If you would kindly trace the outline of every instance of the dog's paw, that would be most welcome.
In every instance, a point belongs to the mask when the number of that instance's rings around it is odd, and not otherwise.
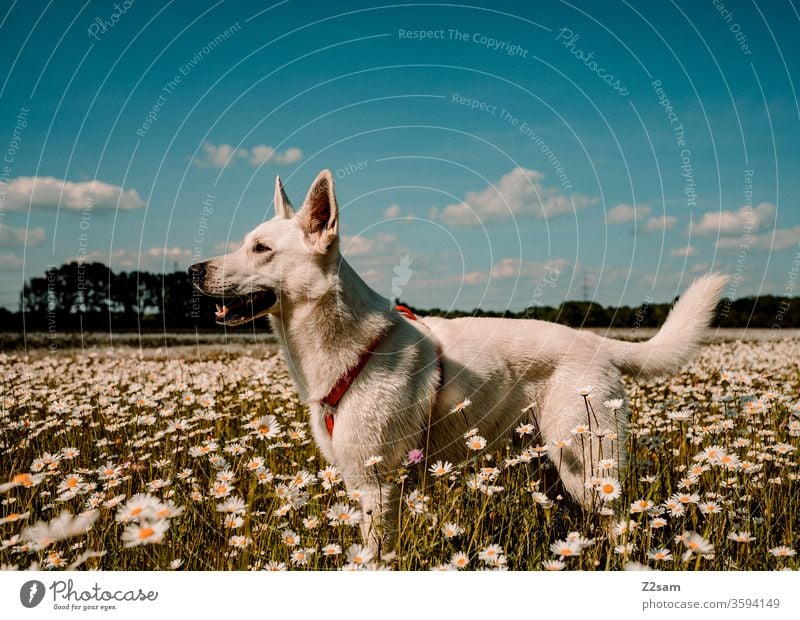
[[[397,552],[393,550],[393,551],[386,553],[382,554],[379,558],[380,561],[388,564],[392,562],[397,559]]]

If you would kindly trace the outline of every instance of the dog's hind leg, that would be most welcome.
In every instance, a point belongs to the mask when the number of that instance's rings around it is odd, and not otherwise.
[[[544,397],[539,423],[542,436],[547,445],[549,458],[556,467],[563,485],[571,497],[585,508],[598,508],[600,503],[587,483],[599,474],[597,464],[602,460],[612,461],[615,469],[623,469],[627,460],[625,452],[627,421],[627,403],[624,398],[619,372],[612,368],[581,375],[573,369],[557,371],[550,379]],[[621,398],[623,402],[618,410],[603,404],[611,398]],[[585,396],[578,391],[582,385],[593,386],[590,393]]]

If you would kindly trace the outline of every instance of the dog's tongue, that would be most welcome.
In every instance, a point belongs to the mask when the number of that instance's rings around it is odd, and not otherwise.
[[[215,317],[219,319],[224,318],[227,314],[229,310],[228,309],[225,305],[221,306],[218,304],[216,304],[216,308]]]

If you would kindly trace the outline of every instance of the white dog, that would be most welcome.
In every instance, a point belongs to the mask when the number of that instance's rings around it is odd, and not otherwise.
[[[458,464],[471,453],[463,436],[475,427],[491,449],[509,438],[520,423],[533,423],[570,496],[587,507],[591,504],[585,485],[602,448],[607,458],[616,448],[616,457],[624,468],[628,406],[622,383],[623,372],[648,377],[676,372],[698,350],[727,277],[708,274],[692,284],[672,310],[661,330],[647,342],[635,343],[613,340],[545,321],[484,318],[421,318],[391,309],[390,302],[369,287],[339,254],[339,215],[331,172],[324,170],[314,182],[301,209],[296,215],[277,178],[274,202],[276,216],[246,235],[239,250],[192,266],[189,271],[200,291],[222,299],[216,315],[219,324],[236,325],[267,315],[284,350],[289,370],[302,399],[310,406],[312,434],[325,457],[340,470],[348,489],[361,491],[364,540],[376,551],[393,548],[399,501],[398,488],[390,479],[412,449],[421,449],[428,462],[442,458]],[[593,426],[593,440],[562,442],[578,424]],[[592,385],[588,404],[577,390]]]

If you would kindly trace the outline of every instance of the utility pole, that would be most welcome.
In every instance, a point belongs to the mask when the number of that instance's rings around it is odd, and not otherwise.
[[[583,273],[583,299],[587,301],[589,300],[589,289],[587,272],[584,266]]]

